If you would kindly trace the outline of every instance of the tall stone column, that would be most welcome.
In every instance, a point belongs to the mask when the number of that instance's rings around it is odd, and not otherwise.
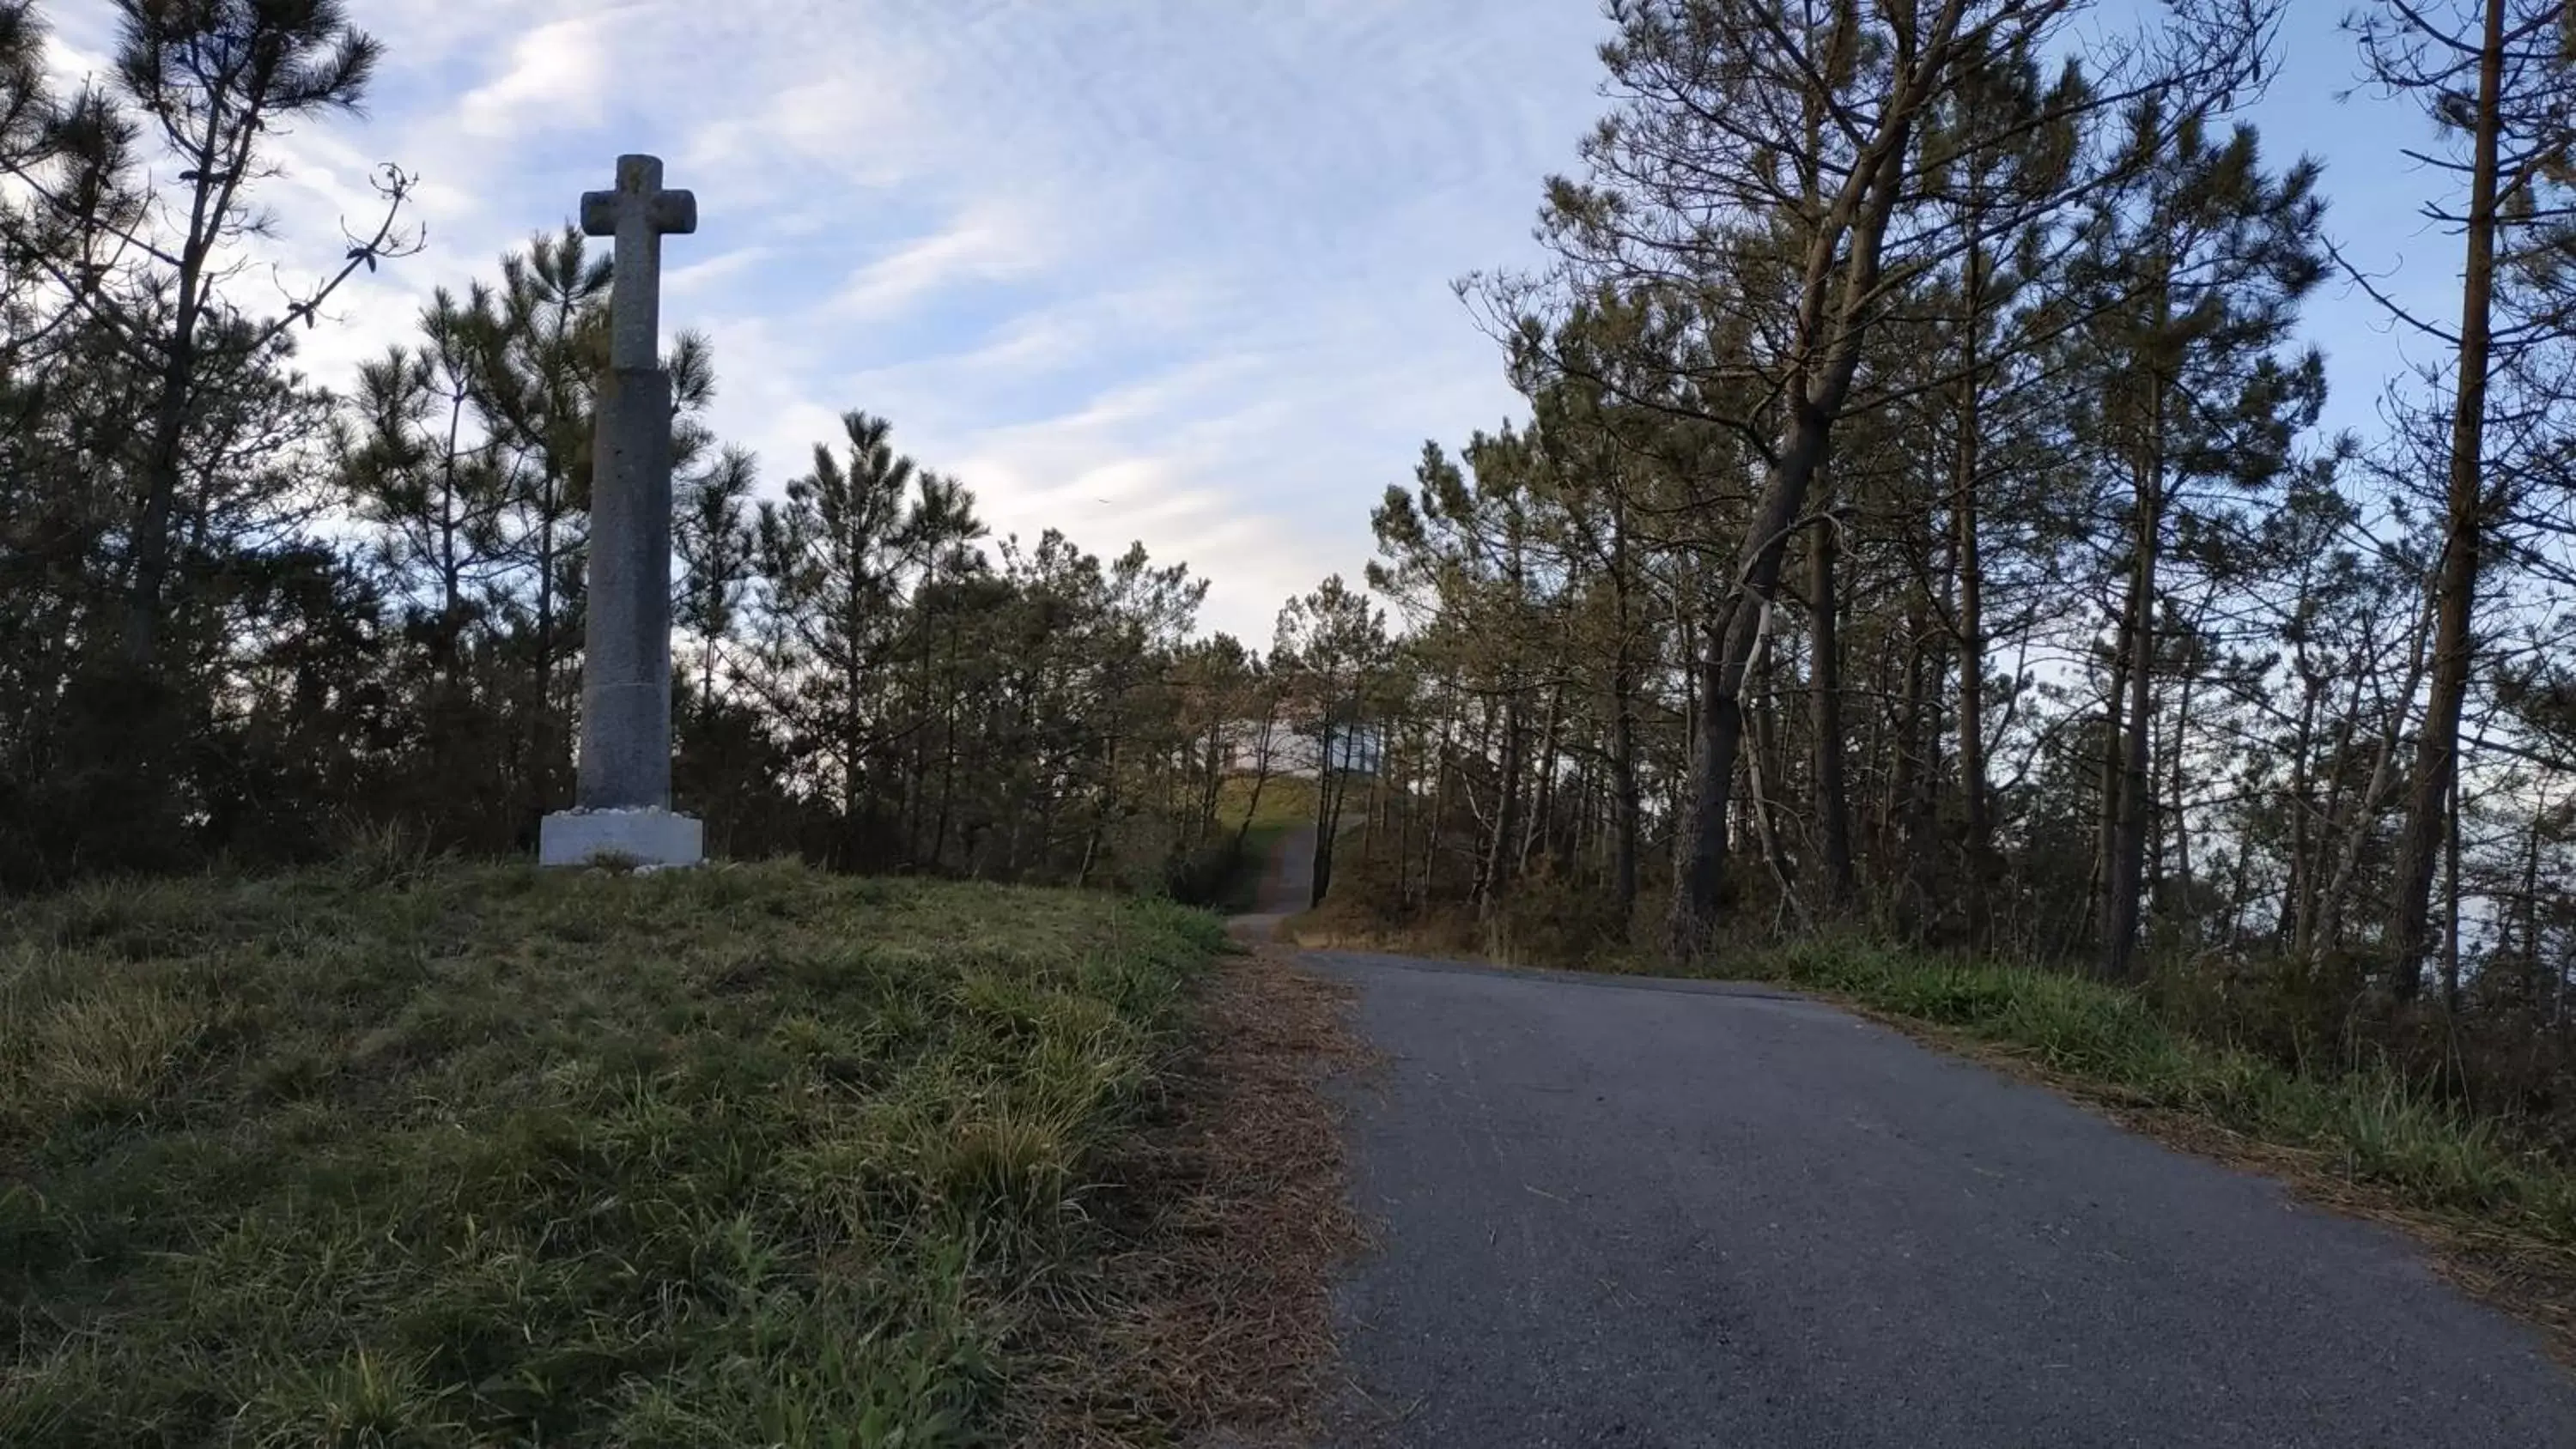
[[[671,810],[672,729],[669,596],[672,516],[672,382],[658,362],[659,237],[695,230],[695,198],[661,189],[662,165],[655,157],[621,157],[616,191],[585,194],[581,217],[587,235],[616,237],[611,315],[612,355],[598,391],[587,593],[587,621],[576,808],[543,821],[541,859],[545,865],[581,865],[610,861],[657,867],[692,865],[704,858],[702,825]]]

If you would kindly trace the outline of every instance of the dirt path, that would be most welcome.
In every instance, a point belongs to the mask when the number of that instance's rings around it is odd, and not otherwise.
[[[1279,924],[1287,918],[1306,911],[1311,903],[1316,828],[1308,826],[1289,830],[1277,839],[1264,866],[1253,912],[1232,918],[1229,925],[1238,940],[1253,942],[1274,941]]]

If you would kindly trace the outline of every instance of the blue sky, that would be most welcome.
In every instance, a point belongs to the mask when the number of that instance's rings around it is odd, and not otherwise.
[[[305,361],[326,382],[398,338],[430,288],[492,274],[499,253],[569,216],[582,190],[608,185],[620,151],[654,151],[700,200],[701,232],[668,245],[664,325],[710,333],[721,379],[717,430],[760,451],[770,488],[794,475],[852,406],[890,416],[900,445],[973,486],[996,533],[1056,526],[1103,554],[1135,540],[1215,581],[1204,621],[1266,646],[1279,600],[1371,556],[1366,511],[1432,436],[1452,442],[1513,412],[1495,353],[1449,290],[1463,272],[1535,260],[1529,234],[1543,175],[1571,166],[1575,140],[1598,114],[1596,45],[1607,29],[1590,0],[358,0],[352,9],[391,51],[367,121],[313,126],[289,139],[292,175],[270,187],[291,264],[300,240],[328,259],[338,214],[362,212],[366,167],[390,159],[419,174],[431,250],[342,297],[339,326],[314,333]],[[2426,185],[2395,153],[2424,132],[2404,102],[2331,99],[2356,78],[2342,0],[2290,0],[2279,79],[2254,113],[2276,162],[2306,151],[2326,160],[2331,230],[2355,255],[2438,308],[2456,247],[2413,215]],[[2335,283],[2311,304],[2311,333],[2331,354],[2335,425],[2364,427],[2400,348],[2367,300]],[[105,3],[53,0],[67,70],[89,69],[104,46]]]
[[[2441,154],[2441,142],[2412,99],[2386,97],[2361,80],[2357,48],[2339,22],[2356,7],[2345,0],[2289,0],[2278,47],[2278,69],[2262,98],[2244,116],[2260,128],[2267,160],[2278,168],[2305,154],[2322,162],[2327,232],[2350,261],[2372,275],[2376,286],[2426,319],[2456,326],[2462,243],[2457,236],[2421,215],[2429,199],[2459,206],[2448,178],[2404,157],[2405,149]],[[2321,287],[2307,305],[2304,334],[2326,352],[2333,392],[2323,426],[2369,435],[2377,430],[2380,397],[2391,378],[2440,359],[2441,346],[2396,327],[2377,303],[2340,275]],[[2449,6],[2437,3],[2420,7],[2438,13]]]

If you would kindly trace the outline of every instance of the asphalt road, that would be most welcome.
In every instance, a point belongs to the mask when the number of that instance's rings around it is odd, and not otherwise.
[[[2576,1381],[2545,1358],[2536,1333],[2453,1292],[2395,1234],[2300,1206],[2270,1182],[2167,1151],[2055,1097],[1808,1001],[1695,984],[1513,975],[1376,956],[1315,954],[1308,961],[1358,984],[1361,1029],[1392,1061],[1377,1080],[1350,1088],[1356,1198],[1379,1240],[1340,1291],[1341,1334],[1355,1388],[1335,1442],[1439,1449],[1870,1446],[1910,1449],[2111,1446],[2523,1446],[2576,1447]]]

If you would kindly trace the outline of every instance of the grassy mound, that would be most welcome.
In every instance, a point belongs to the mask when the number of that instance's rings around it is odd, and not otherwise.
[[[1314,824],[1317,812],[1317,782],[1311,778],[1275,775],[1261,782],[1257,802],[1254,797],[1254,780],[1248,775],[1233,775],[1222,781],[1219,788],[1217,818],[1220,825],[1231,830],[1249,822],[1256,832],[1266,828],[1283,829]]]
[[[384,861],[262,882],[106,885],[0,913],[0,1298],[12,1330],[0,1356],[0,1444],[924,1444],[972,1441],[997,1420],[1027,1303],[1084,1246],[1087,1172],[1130,1124],[1165,1053],[1182,986],[1217,945],[1212,921],[1174,908],[1094,896],[833,878],[788,865],[624,878]]]

